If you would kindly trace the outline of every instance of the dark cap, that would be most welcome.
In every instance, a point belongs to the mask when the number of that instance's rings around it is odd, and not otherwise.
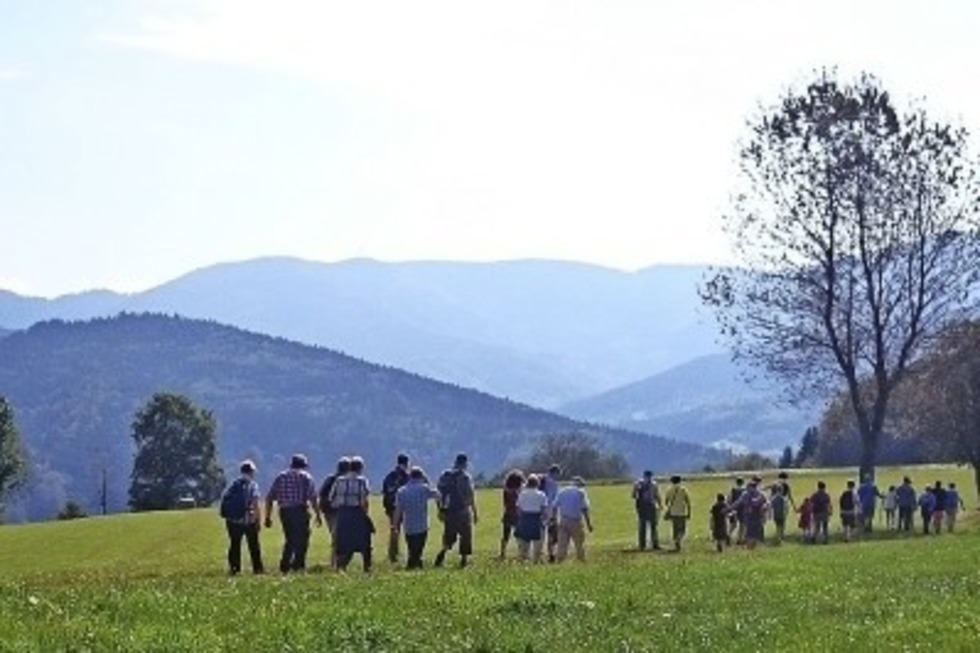
[[[396,460],[397,465],[406,466],[409,464],[409,456],[404,453],[399,453]]]
[[[304,469],[308,467],[308,461],[305,455],[301,454],[294,454],[291,459],[290,467],[294,469]]]
[[[464,453],[460,453],[456,455],[454,463],[456,467],[465,467],[468,463],[468,456]]]
[[[653,472],[650,470],[646,470],[643,472],[643,476],[648,478],[653,476]]]

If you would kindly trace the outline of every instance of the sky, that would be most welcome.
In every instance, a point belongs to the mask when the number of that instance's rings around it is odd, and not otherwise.
[[[922,100],[933,114],[980,132],[980,88],[975,79],[980,56],[980,2],[729,0],[449,1],[211,0],[0,0],[0,289],[47,297],[95,288],[137,292],[210,264],[266,256],[293,256],[326,262],[365,256],[389,261],[543,258],[585,261],[625,270],[666,263],[725,263],[733,260],[720,223],[737,181],[737,146],[754,114],[829,65],[844,77],[872,71],[900,101]]]

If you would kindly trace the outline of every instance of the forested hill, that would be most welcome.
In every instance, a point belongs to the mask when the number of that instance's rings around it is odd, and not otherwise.
[[[334,352],[213,323],[158,315],[123,315],[86,322],[43,322],[0,339],[0,393],[11,401],[20,429],[37,467],[35,486],[27,500],[32,518],[49,514],[68,497],[80,501],[87,510],[95,510],[103,467],[108,470],[110,510],[124,510],[132,457],[129,429],[135,412],[157,391],[180,392],[214,413],[219,425],[219,453],[228,471],[243,456],[256,458],[265,483],[295,450],[308,453],[316,476],[324,474],[340,454],[362,453],[375,479],[389,467],[396,451],[405,450],[432,471],[447,464],[458,450],[470,452],[476,471],[495,472],[539,434],[574,431],[593,434],[612,449],[622,452],[633,465],[665,471],[693,469],[716,455],[699,446],[636,433],[593,426],[524,405],[356,359]]]

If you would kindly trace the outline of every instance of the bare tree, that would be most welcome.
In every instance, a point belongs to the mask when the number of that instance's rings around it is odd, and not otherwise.
[[[893,390],[933,336],[964,313],[978,279],[978,188],[975,162],[968,157],[966,130],[931,121],[921,106],[900,112],[875,78],[865,75],[853,82],[838,83],[835,72],[822,71],[803,93],[788,92],[777,106],[761,112],[739,154],[744,185],[725,221],[739,263],[736,268],[713,270],[701,290],[703,300],[714,308],[722,333],[737,358],[783,379],[794,398],[826,397],[845,386],[862,441],[861,474],[873,474],[878,443]],[[871,379],[872,392],[861,392],[862,379]]]

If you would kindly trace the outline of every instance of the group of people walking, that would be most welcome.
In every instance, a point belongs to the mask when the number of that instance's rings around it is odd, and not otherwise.
[[[335,470],[317,486],[304,455],[296,453],[286,469],[277,474],[264,499],[255,480],[256,467],[249,459],[240,464],[240,477],[227,486],[220,506],[229,539],[228,567],[232,576],[241,572],[242,540],[247,544],[253,572],[264,573],[259,533],[262,526],[270,528],[276,507],[284,538],[278,570],[283,574],[305,570],[313,522],[318,528],[325,524],[330,538],[330,567],[343,571],[359,553],[364,571],[371,571],[373,542],[378,530],[369,512],[371,489],[363,459],[357,456],[339,458]],[[764,487],[762,477],[736,478],[728,494],[719,493],[710,508],[710,532],[718,552],[735,543],[752,548],[765,540],[767,523],[772,521],[777,544],[786,537],[789,516],[795,512],[803,542],[829,542],[829,522],[837,507],[845,542],[873,529],[880,505],[886,528],[910,533],[917,508],[925,534],[953,530],[964,503],[954,484],[938,482],[918,494],[909,478],[882,493],[869,477],[859,486],[849,480],[835,503],[823,481],[797,505],[785,471],[770,485]],[[442,567],[449,552],[456,548],[460,566],[465,567],[473,552],[473,529],[479,518],[467,456],[461,452],[432,486],[423,468],[411,465],[408,455],[398,454],[394,468],[383,479],[380,496],[387,524],[387,560],[398,563],[403,540],[406,551],[405,569],[421,569],[430,529],[430,504],[442,525],[441,543],[432,564]],[[593,531],[590,500],[583,479],[576,476],[563,486],[561,467],[554,465],[541,474],[511,470],[503,480],[499,559],[506,559],[510,540],[517,540],[517,559],[536,563],[564,561],[573,546],[577,560],[585,560],[587,534]],[[637,519],[637,549],[660,550],[659,520],[671,523],[671,550],[680,552],[692,514],[692,499],[680,476],[671,476],[669,485],[662,493],[650,470],[631,486]]]

